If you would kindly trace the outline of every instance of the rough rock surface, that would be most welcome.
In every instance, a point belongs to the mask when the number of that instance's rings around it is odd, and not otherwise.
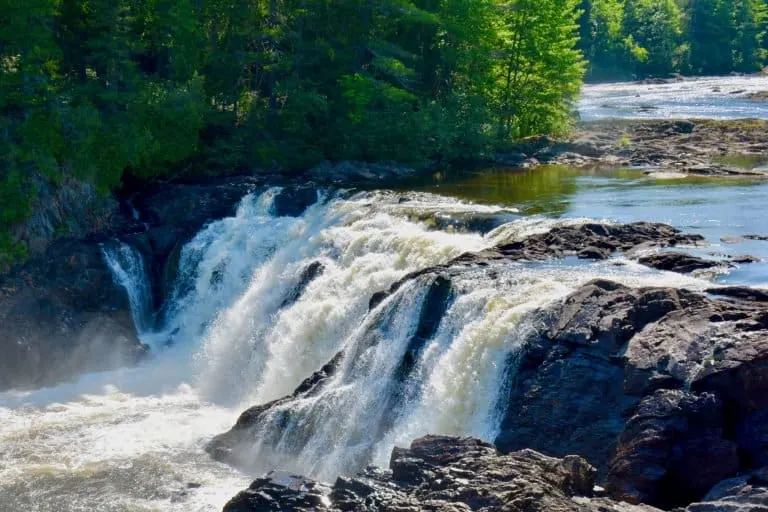
[[[683,273],[691,273],[698,270],[705,270],[715,268],[721,266],[727,266],[730,264],[717,261],[704,259],[684,253],[678,252],[665,252],[639,258],[638,262],[644,265],[661,270]]]
[[[577,256],[583,259],[602,260],[607,259],[618,250],[629,254],[642,249],[671,247],[681,245],[695,245],[704,243],[705,239],[701,235],[686,234],[666,224],[641,222],[626,224],[613,224],[589,223],[578,226],[566,226],[556,227],[546,233],[532,235],[522,240],[498,246],[481,252],[464,254],[444,265],[428,268],[409,274],[392,286],[389,290],[376,293],[371,300],[370,306],[373,307],[398,289],[406,282],[421,275],[445,271],[468,265],[487,265],[493,262],[514,261],[526,260],[531,261]]]
[[[693,504],[686,508],[684,512],[763,512],[768,510],[768,466],[747,474],[721,482],[712,489],[700,503]]]
[[[545,137],[534,137],[516,144],[496,156],[495,162],[502,165],[517,167],[534,167],[540,164],[559,164],[581,167],[610,166],[637,166],[692,175],[719,176],[747,175],[757,177],[768,176],[764,170],[748,169],[722,163],[721,157],[737,155],[768,156],[768,142],[763,135],[768,128],[768,121],[751,119],[739,120],[643,120],[622,121],[612,120],[582,124],[571,139],[558,141]]]
[[[655,508],[618,503],[604,498],[592,498],[596,470],[580,457],[571,455],[562,459],[547,457],[531,450],[525,450],[501,456],[494,446],[476,439],[428,436],[414,441],[409,449],[395,448],[392,453],[389,471],[370,467],[354,477],[339,477],[331,487],[302,477],[281,473],[273,473],[254,481],[248,490],[241,492],[224,507],[225,512],[299,511],[310,510],[333,511],[398,511],[402,512],[495,510],[526,512],[654,512]]]
[[[50,246],[43,257],[32,260],[15,274],[0,279],[0,391],[13,387],[28,388],[53,384],[86,371],[100,370],[134,362],[144,354],[145,348],[137,339],[125,290],[114,283],[109,269],[104,261],[99,244],[95,241],[62,240]]]
[[[584,456],[599,468],[612,495],[625,500],[668,506],[684,505],[702,496],[711,485],[763,460],[768,438],[755,415],[761,415],[768,406],[768,309],[763,302],[744,300],[716,300],[698,293],[668,288],[633,289],[602,279],[586,285],[548,313],[548,329],[530,341],[525,353],[511,365],[508,410],[496,443],[504,452],[529,447],[558,457],[573,452]]]
[[[703,498],[710,488],[722,480],[768,463],[768,347],[768,307],[759,293],[751,294],[740,288],[713,289],[711,295],[671,288],[630,288],[610,281],[600,280],[589,283],[551,309],[537,313],[541,327],[527,340],[526,347],[509,360],[507,408],[496,444],[503,453],[530,448],[559,458],[576,452],[597,466],[600,480],[614,499],[665,507],[683,506]],[[208,449],[216,458],[238,464],[238,447],[276,404],[312,396],[338,368],[341,355],[305,382],[292,396],[245,411],[231,431],[215,438]],[[441,291],[452,276],[449,271],[438,272],[430,291],[435,300],[426,318],[439,318],[449,298]],[[404,363],[406,368],[418,359],[418,342]]]

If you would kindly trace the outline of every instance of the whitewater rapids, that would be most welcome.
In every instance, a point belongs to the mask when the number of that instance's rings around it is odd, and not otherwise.
[[[706,287],[707,281],[654,271],[623,259],[592,263],[564,261],[507,264],[465,272],[452,283],[453,300],[419,358],[410,386],[415,389],[404,398],[388,396],[396,368],[416,325],[427,284],[416,279],[369,313],[369,298],[413,271],[444,263],[461,254],[548,230],[557,225],[585,222],[586,218],[556,219],[520,217],[511,209],[469,203],[425,193],[373,192],[318,196],[318,202],[298,218],[273,216],[272,204],[279,188],[243,198],[235,216],[209,224],[182,250],[177,281],[169,302],[157,313],[147,311],[149,288],[142,262],[128,246],[105,246],[105,256],[117,280],[128,292],[138,330],[155,355],[140,367],[84,376],[76,382],[28,393],[0,394],[0,511],[215,511],[262,470],[284,468],[327,480],[372,462],[385,466],[392,447],[426,433],[475,435],[492,441],[499,427],[505,363],[536,325],[528,313],[559,300],[590,279],[604,276],[626,284]],[[211,437],[227,430],[245,408],[290,394],[302,381],[342,350],[349,354],[343,371],[321,395],[292,405],[291,422],[278,439],[268,432],[245,448],[259,457],[248,475],[211,460],[202,449]],[[485,235],[449,228],[437,229],[439,216],[497,215],[515,218]],[[312,281],[301,283],[308,266],[323,268]],[[393,417],[383,417],[390,400],[402,398]]]

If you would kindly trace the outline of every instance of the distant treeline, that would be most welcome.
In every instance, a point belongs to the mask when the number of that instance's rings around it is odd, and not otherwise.
[[[564,132],[571,125],[573,105],[589,62],[591,78],[666,75],[672,72],[717,73],[758,70],[764,56],[765,0],[517,0],[0,0],[0,269],[26,253],[15,232],[36,206],[37,192],[73,182],[91,184],[106,194],[131,177],[144,181],[182,176],[304,169],[324,160],[396,161],[414,165],[449,162],[489,154],[514,139],[532,134]]]
[[[577,0],[0,0],[0,268],[13,252],[23,257],[23,247],[13,246],[12,228],[29,216],[37,187],[73,179],[95,183],[102,192],[115,188],[128,175],[144,179],[205,173],[213,174],[306,168],[326,159],[390,160],[416,164],[480,155],[509,140],[531,134],[567,130],[572,102],[578,93],[585,68],[578,44]]]
[[[579,8],[584,12],[580,21],[580,46],[590,65],[587,79],[602,80],[637,78],[653,76],[664,77],[674,73],[701,75],[720,75],[735,72],[753,73],[765,66],[768,49],[768,0],[581,0]]]

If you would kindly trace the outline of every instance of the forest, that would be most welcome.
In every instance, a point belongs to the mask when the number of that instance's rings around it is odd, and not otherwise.
[[[75,181],[91,183],[105,195],[127,181],[305,169],[325,160],[394,161],[419,167],[487,155],[510,141],[533,134],[561,134],[574,123],[573,107],[583,79],[630,79],[674,73],[701,74],[760,71],[766,55],[767,0],[0,0],[0,268],[25,256],[25,247],[14,243],[14,229],[32,213],[38,189]]]

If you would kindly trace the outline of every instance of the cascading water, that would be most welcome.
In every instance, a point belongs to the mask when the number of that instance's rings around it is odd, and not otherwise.
[[[521,218],[511,209],[477,205],[426,193],[371,192],[322,197],[300,217],[275,217],[272,206],[280,188],[245,197],[234,216],[208,225],[180,251],[176,285],[154,328],[146,305],[150,290],[138,254],[127,246],[105,246],[105,255],[118,281],[128,290],[134,317],[154,342],[154,356],[140,367],[90,375],[53,389],[0,395],[0,510],[216,511],[257,472],[281,467],[326,479],[373,462],[385,465],[391,449],[425,433],[470,434],[492,440],[498,428],[507,365],[539,326],[536,311],[562,298],[588,280],[602,276],[631,285],[663,285],[703,289],[708,281],[655,271],[621,258],[595,263],[571,260],[531,263],[506,263],[427,274],[409,281],[371,310],[370,298],[412,272],[448,262],[459,255],[584,219]],[[334,359],[336,368],[313,392],[280,402],[260,421],[258,430],[239,447],[251,462],[250,473],[240,473],[209,458],[202,449],[213,436],[227,430],[244,408],[290,395],[304,379]],[[443,216],[499,215],[512,221],[484,235],[443,227]],[[583,204],[606,204],[589,196]]]
[[[133,321],[140,336],[152,328],[153,321],[151,287],[147,275],[144,261],[139,251],[126,243],[116,242],[102,246],[103,257],[112,272],[115,282],[125,289],[129,299]]]

